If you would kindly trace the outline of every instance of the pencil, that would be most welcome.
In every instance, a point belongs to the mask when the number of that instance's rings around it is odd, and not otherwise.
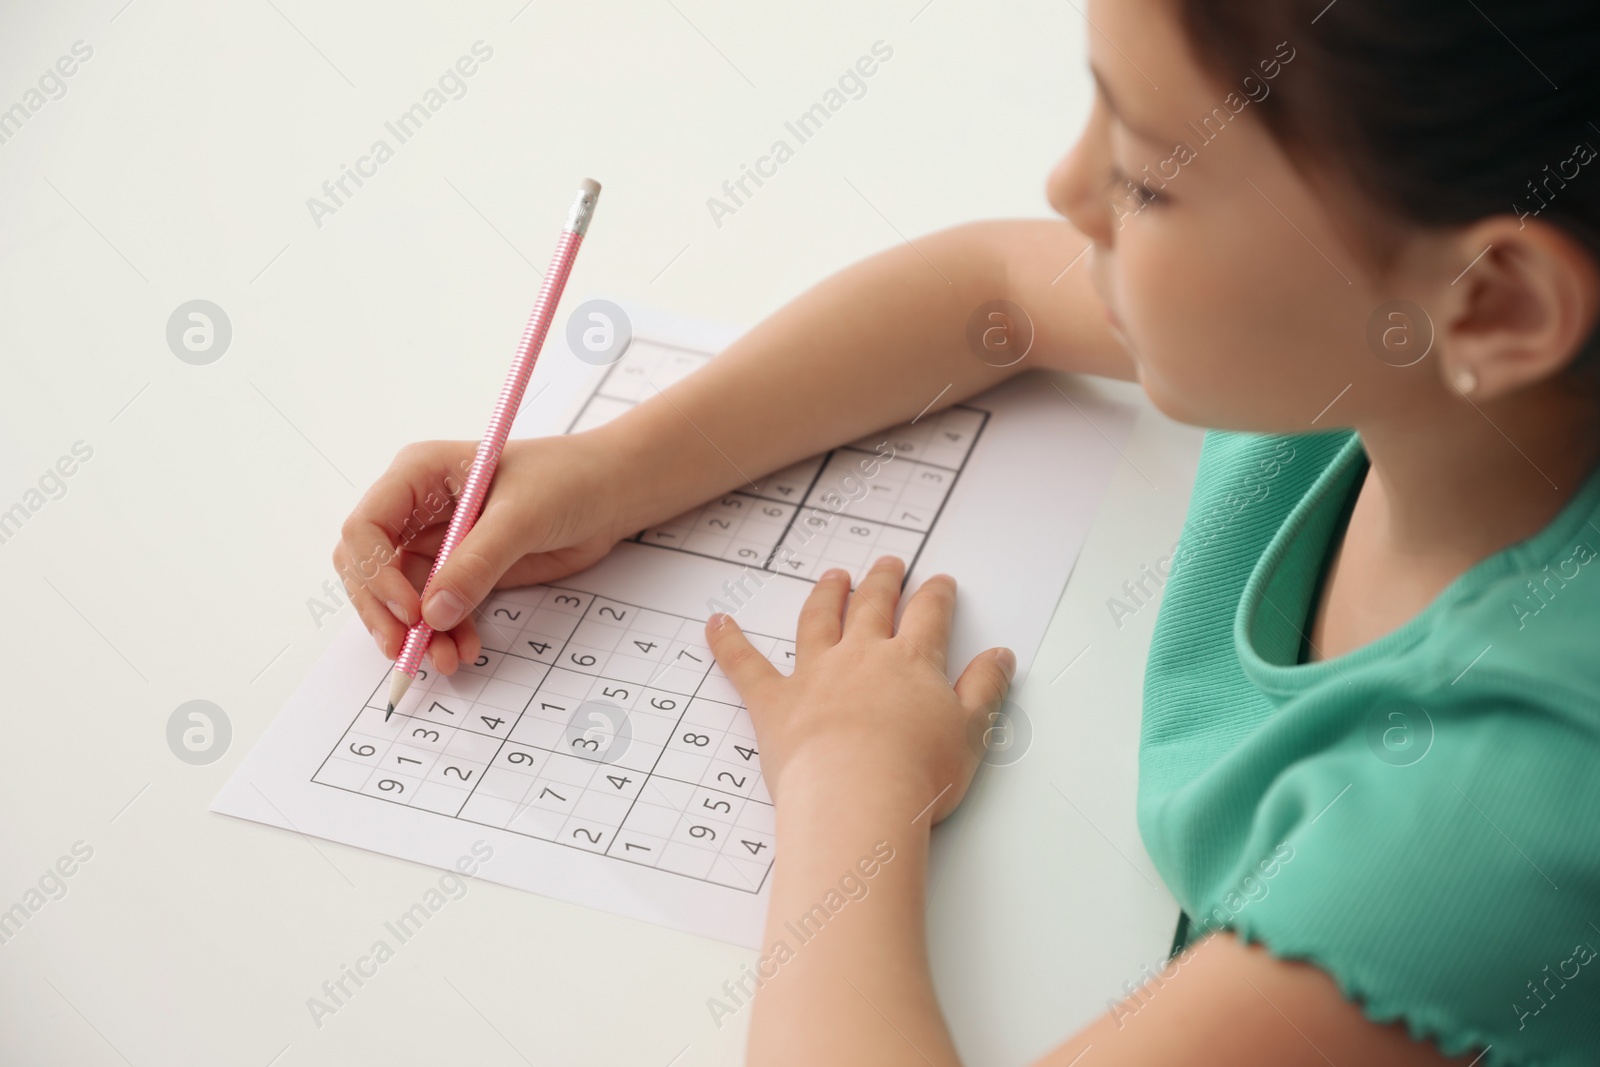
[[[600,184],[585,178],[570,211],[506,379],[494,407],[486,433],[480,441],[474,461],[423,590],[424,600],[437,572],[472,527],[480,513],[512,425],[597,202]],[[414,680],[434,631],[421,619],[411,630],[391,673],[386,722]]]

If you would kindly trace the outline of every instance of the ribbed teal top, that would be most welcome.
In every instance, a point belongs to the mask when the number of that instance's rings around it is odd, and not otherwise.
[[[1491,1046],[1478,1064],[1600,1064],[1600,657],[1600,469],[1542,531],[1479,562],[1399,629],[1334,660],[1306,664],[1300,656],[1315,594],[1368,462],[1358,435],[1348,431],[1276,437],[1214,431],[1205,438],[1194,492],[1154,632],[1145,680],[1137,817],[1148,853],[1191,919],[1190,938],[1224,927],[1284,958],[1309,960],[1378,1023],[1403,1020],[1414,1039],[1432,1038],[1448,1056]]]

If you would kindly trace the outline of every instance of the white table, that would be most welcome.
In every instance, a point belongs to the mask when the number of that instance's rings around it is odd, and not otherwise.
[[[35,6],[0,23],[0,109],[19,103],[80,39],[91,50],[0,146],[0,505],[29,511],[0,545],[6,688],[0,763],[0,907],[30,911],[0,946],[0,1059],[7,1063],[138,1064],[737,1064],[747,1017],[714,1027],[705,1002],[752,957],[738,949],[477,881],[317,1028],[305,1004],[438,879],[432,869],[207,813],[207,803],[351,610],[314,622],[339,520],[407,439],[477,436],[572,187],[585,174],[605,182],[602,211],[571,285],[730,322],[752,322],[837,266],[901,239],[979,216],[1044,214],[1043,177],[1087,111],[1083,26],[1069,5],[945,0],[724,8],[702,0],[462,4],[111,1]],[[1081,1024],[1167,948],[1175,907],[1141,848],[1132,812],[1140,691],[1154,602],[1116,626],[1105,602],[1170,549],[1180,530],[1201,438],[1146,406],[1030,678],[1013,695],[1036,724],[1034,747],[1018,765],[987,771],[945,836],[929,918],[939,990],[963,1050],[975,1064],[1021,1064]],[[879,40],[894,54],[731,215],[706,206]],[[190,699],[215,701],[232,721],[232,746],[217,763],[191,767],[167,749],[167,718]],[[232,323],[229,349],[208,366],[179,361],[165,338],[172,311],[193,298],[215,302]],[[480,40],[493,52],[403,143],[386,130]],[[331,213],[306,206],[344,165],[369,171]],[[78,442],[93,453],[47,494],[26,495]],[[361,163],[381,137],[393,158]]]

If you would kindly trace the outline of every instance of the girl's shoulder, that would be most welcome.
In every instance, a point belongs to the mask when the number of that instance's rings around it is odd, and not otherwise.
[[[1207,437],[1190,513],[1152,642],[1140,754],[1139,818],[1148,851],[1199,932],[1226,927],[1284,957],[1310,960],[1378,1022],[1404,1020],[1414,1037],[1433,1037],[1447,1054],[1492,1045],[1482,1063],[1571,1063],[1600,1039],[1600,810],[1600,476],[1594,476],[1546,528],[1469,569],[1415,618],[1379,640],[1326,662],[1298,663],[1300,633],[1338,516],[1365,459],[1353,434],[1280,437],[1222,434]]]

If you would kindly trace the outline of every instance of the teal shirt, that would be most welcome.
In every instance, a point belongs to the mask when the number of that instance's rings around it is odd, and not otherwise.
[[[1343,656],[1307,664],[1302,654],[1318,587],[1369,462],[1358,435],[1347,430],[1287,437],[1211,431],[1204,440],[1194,493],[1163,597],[1146,669],[1137,818],[1149,855],[1190,918],[1189,940],[1223,927],[1283,958],[1310,961],[1378,1023],[1403,1021],[1413,1039],[1433,1039],[1447,1056],[1491,1046],[1479,1064],[1600,1064],[1600,562],[1600,470],[1592,472],[1564,509],[1540,532],[1477,563],[1402,627]]]

